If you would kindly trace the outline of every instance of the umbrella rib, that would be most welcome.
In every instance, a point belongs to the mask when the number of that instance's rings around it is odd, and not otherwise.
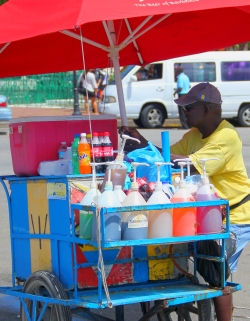
[[[137,44],[136,40],[132,39],[133,41],[134,46],[136,50],[139,60],[141,64],[141,66],[144,62],[142,58],[141,54],[139,50],[139,48]],[[132,30],[129,23],[128,19],[125,18],[125,22],[127,27],[130,34],[130,35],[132,34]]]
[[[110,31],[106,22],[107,21],[102,21],[105,31],[109,41],[111,47],[114,47],[114,43],[112,38],[111,35],[111,31]]]
[[[5,44],[0,50],[0,54],[9,46],[11,42],[9,42]]]
[[[148,16],[134,31],[119,45],[123,45],[126,46],[126,42],[130,40],[132,38],[133,38],[136,33],[153,17],[154,16],[150,15],[152,16]],[[127,20],[126,18],[125,20]]]
[[[96,42],[84,37],[82,37],[82,41],[99,48],[103,50],[108,52],[110,51],[108,47]],[[81,41],[81,37],[78,35],[68,30],[62,30],[60,31],[61,33],[76,39]]]
[[[129,44],[134,40],[135,40],[151,29],[164,20],[169,17],[172,13],[170,13],[163,16],[163,17],[159,19],[148,27],[146,28],[142,31],[136,35],[134,35],[133,39],[128,39],[129,38],[131,37],[126,38],[129,40],[128,41],[126,44],[124,40],[122,44],[121,42],[121,46],[123,43],[123,46],[127,46]]]

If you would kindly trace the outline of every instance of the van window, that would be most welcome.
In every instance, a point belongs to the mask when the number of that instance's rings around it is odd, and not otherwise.
[[[162,78],[162,74],[163,64],[161,63],[156,63],[152,64],[149,64],[144,67],[140,68],[134,75],[136,76],[138,81],[152,80],[156,79],[160,79]]]
[[[249,81],[250,79],[250,61],[240,61],[236,62],[222,62],[221,65],[221,75],[222,81]]]
[[[189,78],[190,82],[204,82],[209,81],[207,82],[212,82],[216,81],[216,67],[214,62],[197,62],[192,63],[175,63],[174,66],[174,72],[179,66],[183,66],[184,72]]]
[[[136,65],[129,65],[124,67],[120,70],[121,78],[122,80],[135,66]],[[110,84],[115,84],[115,79],[114,74],[112,78],[110,76],[109,83]]]

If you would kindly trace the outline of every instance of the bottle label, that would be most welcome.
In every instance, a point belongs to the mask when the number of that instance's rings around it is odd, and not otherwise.
[[[59,151],[58,154],[59,159],[63,159],[64,157],[65,151]]]
[[[91,156],[92,158],[94,154],[95,157],[102,157],[103,155],[102,151],[102,147],[100,146],[96,146],[96,147],[94,146],[92,150],[91,148]]]
[[[148,227],[148,218],[146,213],[139,213],[141,214],[135,213],[131,213],[128,218],[128,228],[143,228]]]
[[[103,146],[102,149],[102,156],[105,157],[113,156],[113,146]]]
[[[90,158],[88,154],[84,153],[79,153],[79,163],[80,167],[82,165],[89,165],[90,163]]]

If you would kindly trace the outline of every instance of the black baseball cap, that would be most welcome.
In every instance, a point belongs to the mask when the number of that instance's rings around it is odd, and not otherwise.
[[[183,106],[187,105],[200,101],[209,103],[222,104],[221,94],[220,93],[218,89],[214,86],[207,82],[203,82],[198,84],[191,88],[189,92],[184,96],[180,98],[174,100],[177,105]]]

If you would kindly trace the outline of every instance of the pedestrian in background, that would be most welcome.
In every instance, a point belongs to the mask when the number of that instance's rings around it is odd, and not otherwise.
[[[180,98],[188,93],[190,88],[190,81],[188,76],[184,73],[184,69],[182,66],[178,66],[176,70],[177,88],[174,93],[174,98],[178,93],[178,98]],[[184,111],[182,106],[178,105],[179,118],[183,129],[188,129],[189,127],[186,122],[185,115]]]
[[[103,92],[108,83],[108,74],[106,70],[104,69],[100,69],[99,71],[99,75],[97,83],[98,89],[97,97],[101,100],[102,98]]]
[[[85,109],[87,113],[89,112],[89,108],[88,99],[90,99],[92,103],[92,107],[94,115],[95,114],[100,114],[98,113],[97,98],[97,92],[98,88],[94,72],[94,69],[86,69],[86,74],[85,76],[84,71],[80,76],[78,82],[78,83],[82,85],[82,87],[80,91],[79,92],[83,94],[85,102]]]

